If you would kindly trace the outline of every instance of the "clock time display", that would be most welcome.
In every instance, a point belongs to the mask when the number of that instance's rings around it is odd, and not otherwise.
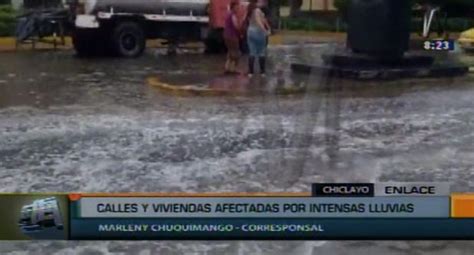
[[[455,49],[455,45],[454,41],[450,40],[433,40],[429,41],[425,41],[424,44],[424,49],[430,51],[452,51]]]

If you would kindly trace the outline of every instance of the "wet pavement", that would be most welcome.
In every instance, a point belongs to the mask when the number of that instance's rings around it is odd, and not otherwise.
[[[290,74],[288,66],[293,59],[318,59],[320,54],[332,49],[329,44],[271,47],[270,73],[265,79],[255,81],[256,86],[272,87],[279,84],[334,85],[324,90],[295,95],[262,94],[253,96],[223,97],[181,97],[165,94],[146,84],[146,79],[152,76],[183,76],[177,82],[194,82],[183,77],[192,73],[203,78],[221,75],[223,58],[219,56],[204,57],[198,53],[186,52],[177,56],[167,56],[150,49],[143,58],[129,60],[119,59],[76,59],[71,51],[2,53],[0,64],[0,192],[289,192],[308,191],[311,183],[329,181],[345,182],[360,181],[448,181],[453,191],[474,191],[474,78],[393,82],[383,84],[366,84],[328,80],[323,77],[296,77]],[[473,254],[474,242],[381,242],[359,241],[355,242],[66,242],[0,243],[1,254],[283,254],[453,254]]]

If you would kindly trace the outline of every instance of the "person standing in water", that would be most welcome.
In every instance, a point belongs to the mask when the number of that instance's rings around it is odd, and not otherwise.
[[[248,25],[247,32],[247,42],[249,50],[249,59],[248,63],[249,69],[249,77],[253,76],[254,72],[255,62],[257,59],[260,67],[260,73],[265,76],[266,70],[266,58],[267,38],[271,33],[268,23],[265,17],[265,15],[259,7],[256,0],[251,0],[248,6],[247,16],[246,21]]]
[[[225,72],[232,74],[237,73],[237,71],[239,60],[241,54],[240,49],[240,42],[239,24],[237,16],[237,10],[239,6],[238,1],[232,1],[230,4],[230,8],[229,12],[226,17],[225,21],[224,34],[224,38],[227,50],[227,58],[225,66]]]

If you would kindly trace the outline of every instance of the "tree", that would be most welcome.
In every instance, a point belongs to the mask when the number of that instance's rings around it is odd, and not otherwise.
[[[0,5],[0,36],[9,36],[13,34],[15,26],[16,18],[16,14],[11,5]]]
[[[440,6],[448,15],[450,17],[463,17],[474,16],[474,1],[472,0],[414,0],[415,4],[418,4],[423,5],[428,4],[436,6]]]
[[[436,6],[440,6],[443,10],[448,13],[448,16],[453,17],[465,17],[474,16],[474,0],[412,0],[414,5],[418,4],[419,5],[424,5],[428,4]],[[341,14],[345,17],[349,7],[351,0],[335,0],[334,4]]]
[[[293,17],[297,16],[299,13],[301,9],[303,2],[303,0],[289,0],[290,8],[290,16]]]
[[[339,11],[340,15],[345,19],[347,16],[347,14],[349,6],[351,0],[335,0],[334,3],[335,8]]]
[[[275,28],[279,24],[280,18],[280,10],[283,3],[283,0],[271,0],[273,1],[268,1],[268,7],[270,11],[270,16],[269,18],[272,24],[270,25]]]

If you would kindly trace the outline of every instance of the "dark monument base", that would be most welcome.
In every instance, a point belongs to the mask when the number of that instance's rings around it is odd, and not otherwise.
[[[318,73],[324,75],[343,78],[362,80],[394,80],[407,78],[452,77],[468,74],[469,68],[459,63],[448,55],[440,55],[440,52],[410,52],[410,22],[412,14],[412,1],[388,0],[351,0],[346,15],[348,25],[347,36],[347,45],[340,48],[334,48],[334,53],[322,56],[324,64],[317,64],[320,60],[307,63],[296,63],[292,65],[293,71],[306,74]]]
[[[316,74],[331,77],[360,80],[391,80],[413,78],[430,78],[453,77],[465,75],[469,72],[469,68],[463,64],[457,63],[436,63],[433,57],[425,55],[407,54],[402,58],[378,58],[360,54],[356,54],[347,52],[342,53],[328,54],[322,56],[325,64],[292,63],[291,68],[295,73],[312,74]]]

